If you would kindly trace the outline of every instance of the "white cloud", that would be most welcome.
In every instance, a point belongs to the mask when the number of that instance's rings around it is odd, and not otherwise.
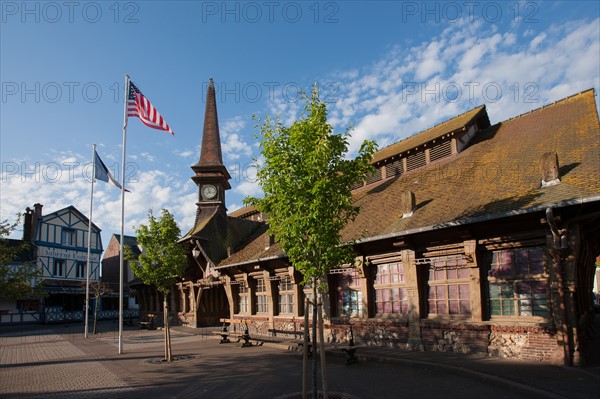
[[[180,157],[186,159],[193,158],[191,157],[195,154],[193,151],[189,150],[184,150],[180,151],[176,151],[175,154]]]
[[[493,123],[522,113],[588,88],[599,86],[600,56],[600,20],[591,21],[572,21],[554,26],[543,32],[530,29],[522,33],[513,27],[513,31],[503,32],[499,28],[479,23],[455,23],[429,42],[407,48],[395,47],[386,55],[358,72],[346,73],[337,70],[334,76],[341,78],[339,99],[328,107],[332,125],[343,128],[352,122],[356,128],[350,142],[352,151],[356,151],[363,139],[376,139],[382,147],[385,143],[394,142],[448,119],[481,104],[486,104]]]
[[[15,215],[36,203],[44,204],[43,213],[47,214],[72,205],[84,214],[89,215],[91,181],[85,176],[89,171],[89,162],[81,156],[74,155],[66,157],[59,157],[55,160],[41,160],[33,164],[15,162],[12,170],[6,162],[1,175],[2,193],[0,197],[0,219],[16,220]],[[175,215],[183,234],[192,226],[195,216],[195,203],[197,199],[195,188],[187,179],[183,180],[159,170],[150,170],[137,173],[134,180],[127,187],[132,191],[125,196],[125,234],[134,234],[133,227],[147,222],[147,212],[151,207],[157,214],[163,207],[168,209]],[[97,181],[94,186],[93,220],[102,230],[103,243],[106,248],[111,235],[120,233],[121,215],[121,191],[103,181]],[[13,234],[13,238],[19,238],[22,233],[18,231]],[[10,191],[10,196],[3,194]]]
[[[246,126],[245,120],[238,116],[225,122],[220,129],[221,135],[221,146],[226,161],[237,160],[244,156],[248,157],[252,155],[252,146],[242,138],[240,134]]]
[[[542,32],[533,39],[530,43],[530,49],[535,50],[544,40],[547,36],[545,32]]]
[[[446,43],[442,42],[434,41],[429,44],[424,51],[418,67],[416,73],[416,78],[420,80],[424,80],[434,75],[435,74],[443,71],[446,65],[444,61],[440,55],[440,49]]]
[[[556,25],[542,32],[539,24],[520,31],[518,27],[507,31],[489,25],[461,23],[453,24],[429,41],[412,46],[394,46],[381,58],[359,68],[335,71],[320,80],[338,82],[337,90],[322,88],[322,94],[328,98],[330,122],[338,132],[352,124],[356,126],[350,143],[352,151],[356,151],[363,139],[375,139],[382,147],[448,119],[480,104],[487,104],[492,124],[588,88],[599,87],[600,20],[590,21],[575,21]],[[88,213],[90,183],[83,177],[91,155],[56,151],[47,160],[3,160],[0,202],[0,219],[10,218],[37,202],[44,204],[44,213],[51,212],[72,204],[84,213]],[[157,213],[165,207],[174,213],[183,233],[193,226],[196,211],[197,189],[187,175],[183,177],[153,169],[154,155],[143,152],[127,156],[130,162],[145,162],[148,167],[136,173],[136,181],[128,185],[132,192],[126,195],[126,234],[133,234],[132,226],[147,222],[146,213],[150,207]],[[256,196],[262,193],[247,159],[257,153],[257,141],[251,139],[249,118],[238,116],[221,123],[223,153],[232,177],[229,210],[233,211],[241,206],[239,196]],[[105,246],[111,234],[119,232],[121,212],[120,191],[103,182],[97,182],[94,194],[94,220],[102,230]],[[267,103],[267,112],[273,115],[280,114],[282,123],[289,125],[301,115],[303,102],[290,97],[277,96]],[[175,151],[178,158],[190,159],[199,154],[197,149]],[[119,157],[103,151],[101,155],[110,169],[115,170],[107,161],[118,162]],[[461,90],[456,98],[448,98],[452,88]]]

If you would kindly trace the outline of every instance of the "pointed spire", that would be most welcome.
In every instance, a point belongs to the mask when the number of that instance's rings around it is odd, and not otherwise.
[[[223,165],[220,141],[220,137],[216,104],[216,97],[213,79],[210,78],[207,92],[202,143],[200,155],[200,159],[197,165],[202,166],[214,166]]]

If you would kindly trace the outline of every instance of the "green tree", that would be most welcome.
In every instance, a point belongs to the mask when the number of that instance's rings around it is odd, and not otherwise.
[[[37,265],[36,261],[19,261],[20,256],[29,259],[28,255],[30,248],[29,243],[15,240],[10,240],[6,238],[15,230],[20,222],[9,223],[7,219],[0,221],[0,298],[10,300],[17,300],[34,297],[41,297],[45,295],[42,286],[44,281],[41,281],[42,271]]]
[[[137,241],[143,249],[137,260],[129,248],[125,247],[125,254],[130,263],[135,276],[141,279],[145,284],[155,286],[163,295],[164,328],[165,334],[165,361],[169,362],[172,360],[171,351],[168,307],[168,298],[178,277],[187,269],[187,259],[185,247],[177,242],[181,232],[172,214],[164,208],[158,220],[150,210],[148,213],[148,226],[142,225],[136,230],[137,236]]]
[[[89,291],[90,295],[94,300],[95,304],[94,309],[93,334],[97,334],[97,319],[99,308],[100,300],[103,296],[112,292],[109,284],[105,282],[99,281],[95,281],[89,283]],[[86,288],[86,282],[81,283],[82,288]]]
[[[264,162],[258,167],[257,178],[264,193],[264,198],[250,198],[245,201],[254,205],[268,216],[269,231],[281,245],[291,264],[304,275],[304,284],[311,284],[313,289],[312,336],[316,343],[317,320],[322,317],[322,306],[318,306],[317,293],[322,293],[328,271],[343,264],[354,263],[355,255],[352,249],[352,242],[342,242],[341,230],[358,215],[359,209],[354,203],[351,192],[353,186],[373,171],[370,161],[377,145],[371,141],[364,141],[355,159],[348,159],[350,128],[341,134],[335,134],[327,121],[327,105],[320,100],[316,83],[310,97],[303,95],[306,102],[303,115],[289,127],[283,126],[278,116],[274,119],[267,116],[263,123],[257,118],[257,125],[260,129],[260,140],[261,152]],[[313,397],[317,398],[317,359],[314,355],[312,369]],[[307,366],[305,362],[303,390],[306,397]],[[322,369],[325,374],[323,346],[321,344],[321,357]],[[319,337],[323,336],[322,325],[319,322]],[[322,391],[326,392],[326,377]]]

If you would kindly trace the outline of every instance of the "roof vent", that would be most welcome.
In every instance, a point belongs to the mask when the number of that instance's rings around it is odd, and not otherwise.
[[[416,202],[415,195],[412,191],[407,191],[401,194],[401,209],[403,213],[402,217],[405,218],[412,216],[414,211],[416,207]]]
[[[541,170],[542,176],[541,187],[546,187],[555,185],[560,183],[559,167],[558,160],[558,156],[556,152],[547,152],[543,154],[541,164]]]

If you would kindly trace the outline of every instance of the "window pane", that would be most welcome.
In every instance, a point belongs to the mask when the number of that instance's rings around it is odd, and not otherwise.
[[[448,314],[448,312],[447,305],[445,301],[436,301],[437,313],[438,314]]]
[[[435,280],[445,280],[446,276],[445,270],[436,270],[435,273]]]
[[[448,288],[448,295],[449,299],[458,299],[458,286],[456,285],[449,285]]]
[[[446,286],[437,286],[435,289],[436,293],[435,295],[437,299],[447,298],[446,297]]]
[[[459,279],[468,278],[469,276],[469,272],[468,268],[460,268],[462,269],[458,269],[458,277]]]
[[[470,301],[466,300],[461,300],[460,303],[460,313],[463,314],[471,314],[470,305]]]
[[[450,300],[449,303],[449,314],[459,314],[459,302],[454,300]]]
[[[384,305],[384,309],[383,313],[387,314],[391,313],[391,303],[389,302],[385,302]]]
[[[501,296],[501,292],[500,289],[501,289],[500,285],[495,283],[490,283],[489,288],[489,295],[491,299],[498,298],[502,297]]]

